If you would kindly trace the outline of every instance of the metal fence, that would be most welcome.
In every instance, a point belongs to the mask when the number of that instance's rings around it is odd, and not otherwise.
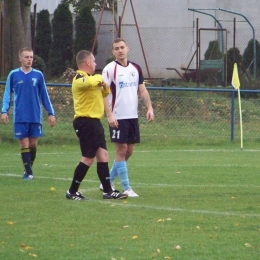
[[[176,141],[176,140],[185,142],[202,141],[210,144],[216,142],[230,142],[230,140],[240,140],[240,118],[239,114],[237,92],[233,89],[186,88],[176,87],[147,87],[150,94],[154,109],[155,117],[155,121],[149,124],[144,116],[146,110],[140,100],[139,112],[139,116],[142,142],[155,142],[162,145]],[[71,92],[71,86],[62,84],[47,84],[49,93],[56,113],[57,122],[54,128],[50,128],[44,120],[44,128],[45,138],[42,139],[59,144],[77,140],[72,127],[73,115],[73,102]],[[259,97],[260,91],[245,91],[241,90],[244,140],[250,140],[255,141],[260,139],[260,120],[259,116],[260,110],[260,102]],[[8,139],[12,140],[12,123],[6,125],[1,124],[0,129],[0,140],[4,141]],[[3,97],[4,83],[0,81],[0,96]],[[107,121],[104,117],[103,122],[108,137],[108,128]]]

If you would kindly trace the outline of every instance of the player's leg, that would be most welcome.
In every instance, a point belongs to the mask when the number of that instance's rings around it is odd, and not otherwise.
[[[80,161],[76,167],[74,171],[73,178],[69,189],[66,194],[66,198],[74,200],[81,200],[86,198],[78,191],[81,183],[85,177],[90,167],[93,163],[95,158],[95,152],[92,148],[91,137],[92,133],[87,128],[91,129],[93,128],[89,127],[91,125],[91,121],[86,118],[76,118],[73,122],[73,126],[76,134],[79,140],[80,147],[82,156]]]

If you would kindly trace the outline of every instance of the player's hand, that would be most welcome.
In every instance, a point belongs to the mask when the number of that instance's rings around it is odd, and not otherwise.
[[[113,115],[112,113],[111,116],[108,117],[108,122],[110,127],[117,128],[118,128],[118,121],[117,120]]]
[[[153,110],[148,110],[146,114],[146,118],[148,121],[149,122],[153,121],[154,119],[154,115]]]
[[[51,127],[55,125],[56,121],[55,116],[50,115],[49,117],[48,115],[48,122]]]
[[[107,82],[102,82],[101,85],[102,85],[104,89],[106,89],[110,87],[109,84],[105,83]]]
[[[1,119],[3,124],[8,124],[9,120],[8,114],[5,114],[5,113],[1,115]]]

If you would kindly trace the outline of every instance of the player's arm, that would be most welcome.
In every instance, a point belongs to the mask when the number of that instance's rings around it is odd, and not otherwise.
[[[139,95],[144,103],[147,109],[146,117],[149,122],[154,120],[154,114],[152,105],[149,93],[146,88],[144,84],[142,83],[143,84],[139,84],[139,90],[138,88]]]
[[[1,112],[1,120],[3,124],[7,124],[9,121],[8,112],[10,107],[11,101],[11,88],[10,84],[11,78],[11,74],[9,74],[6,82],[5,91],[3,97],[2,107]]]
[[[56,122],[55,116],[55,112],[51,102],[49,96],[45,82],[43,75],[41,75],[40,86],[40,92],[42,104],[45,109],[48,113],[48,123],[50,126],[54,126]]]
[[[114,117],[113,113],[110,108],[109,105],[108,98],[106,98],[108,97],[104,98],[104,108],[106,116],[108,120],[109,126],[112,127],[116,127],[117,129],[118,125],[118,122],[116,118]]]

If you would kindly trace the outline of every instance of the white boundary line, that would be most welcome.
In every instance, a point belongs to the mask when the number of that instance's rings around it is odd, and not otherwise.
[[[260,218],[260,214],[237,213],[232,212],[218,211],[220,212],[215,211],[201,210],[190,210],[179,208],[163,207],[159,207],[133,204],[128,200],[132,200],[132,198],[127,199],[130,203],[119,203],[119,201],[113,200],[113,202],[111,201],[105,200],[89,199],[89,201],[98,202],[102,204],[108,204],[108,203],[112,205],[128,207],[145,209],[150,210],[156,210],[156,211],[160,210],[172,212],[196,213],[201,214],[213,215],[230,216],[249,217],[253,217]],[[191,185],[159,184],[153,184],[156,186],[170,186],[174,187],[178,186],[187,187],[195,187],[206,186],[204,185]],[[210,185],[212,188],[213,186],[220,187],[253,187],[260,188],[260,186],[248,185]],[[67,181],[71,181],[71,178],[64,178],[56,177],[52,178],[48,177],[37,176],[37,178],[42,179],[50,179]],[[0,172],[0,176],[9,177],[17,177],[21,178],[21,175],[13,174],[1,174]],[[149,184],[139,183],[137,186],[152,186]],[[83,180],[86,182],[90,182],[99,183],[99,181],[87,180]],[[92,188],[87,190],[93,190],[93,188]],[[135,198],[133,199],[137,199],[139,198]]]
[[[135,186],[139,187],[143,187],[147,186],[152,187],[150,186],[167,187],[206,187],[204,186],[211,187],[218,187],[227,188],[231,187],[236,188],[260,188],[260,185],[244,184],[233,185],[215,184],[200,184],[202,185],[194,184],[177,184],[171,183],[173,184],[159,183],[148,183],[150,184],[144,183],[135,183],[133,182]],[[50,179],[57,180],[70,181],[72,180],[71,176],[70,178],[58,177],[53,177],[39,176],[37,175],[36,179]],[[0,173],[0,176],[7,177],[13,177],[22,178],[22,174],[18,175],[19,174],[5,173],[6,174]],[[100,182],[98,180],[94,180],[86,179],[82,182],[98,183]]]

